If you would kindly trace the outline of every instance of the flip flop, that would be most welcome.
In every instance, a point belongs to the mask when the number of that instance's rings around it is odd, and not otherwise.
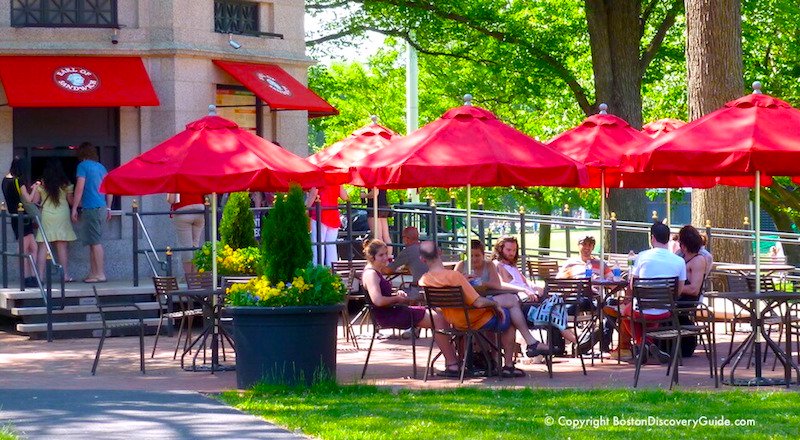
[[[73,278],[67,278],[63,281],[66,283],[71,283],[75,282],[75,279]]]
[[[92,284],[97,283],[104,283],[108,281],[106,279],[88,278],[87,278],[83,280],[84,283],[88,283]]]
[[[453,378],[458,377],[460,377],[460,370],[458,369],[453,369],[447,368],[438,372],[437,371],[437,376]]]
[[[512,378],[525,377],[526,373],[522,370],[513,366],[506,366],[501,369],[501,376],[505,378]]]

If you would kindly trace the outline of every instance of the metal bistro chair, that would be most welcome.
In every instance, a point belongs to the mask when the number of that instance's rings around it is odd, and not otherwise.
[[[763,321],[764,325],[767,326],[767,331],[771,332],[774,326],[778,325],[778,335],[777,344],[780,345],[783,337],[784,331],[791,331],[798,326],[798,322],[800,322],[800,318],[796,313],[798,307],[797,303],[788,304],[781,310],[773,309],[769,310]],[[769,277],[761,277],[760,292],[774,292],[777,290],[773,278]],[[755,276],[747,276],[746,281],[749,291],[755,291]],[[763,361],[767,361],[768,350],[764,350]],[[774,360],[772,369],[774,370],[777,364],[777,356]],[[788,322],[788,328],[785,329],[784,322]],[[800,351],[798,351],[798,356],[800,359]]]
[[[553,259],[540,258],[538,259],[531,259],[527,261],[527,269],[530,279],[535,281],[539,280],[543,281],[550,278],[554,278],[558,272],[559,268],[558,262]]]
[[[633,335],[636,331],[635,326],[639,324],[642,334],[636,358],[636,368],[634,378],[634,387],[638,387],[638,381],[644,357],[647,338],[671,341],[673,349],[670,355],[670,364],[667,370],[667,376],[671,373],[670,390],[678,380],[678,369],[681,352],[680,346],[682,336],[699,335],[698,331],[683,327],[679,322],[679,315],[675,300],[677,296],[678,281],[677,277],[667,277],[663,278],[634,278],[632,283],[633,291],[633,310],[628,317]],[[659,309],[668,311],[665,317],[657,319],[645,313],[635,313],[649,309]]]
[[[362,372],[361,378],[364,378],[367,370],[368,364],[375,339],[380,330],[385,329],[397,329],[404,330],[411,327],[410,338],[412,350],[413,376],[416,380],[417,374],[416,349],[416,331],[413,330],[414,325],[411,313],[409,311],[408,316],[409,320],[407,324],[404,324],[398,327],[385,327],[380,325],[377,321],[373,312],[377,307],[373,303],[368,293],[364,296],[365,302],[365,308],[367,309],[372,325],[373,331],[367,355]],[[396,305],[391,306],[391,308],[397,308],[402,306]]]
[[[110,334],[112,329],[138,329],[139,336],[140,368],[142,374],[145,374],[144,334],[144,315],[143,311],[138,304],[131,302],[124,302],[120,301],[116,298],[99,297],[96,286],[92,286],[95,299],[101,320],[102,326],[102,332],[91,371],[91,375],[95,375],[106,336]],[[109,321],[107,314],[117,312],[129,312],[134,310],[137,314],[137,318],[131,319],[117,320]]]
[[[346,341],[352,342],[355,348],[359,348],[357,340],[351,321],[349,311],[350,300],[363,299],[363,295],[360,291],[360,283],[356,279],[356,271],[352,264],[348,261],[334,261],[332,264],[332,272],[340,277],[341,281],[347,287],[347,292],[345,295],[345,303],[341,313],[342,325]]]
[[[182,335],[184,336],[183,341],[184,350],[191,339],[191,333],[194,316],[199,316],[203,314],[202,309],[194,308],[192,304],[186,302],[182,299],[175,301],[171,292],[179,290],[177,279],[174,277],[165,277],[157,276],[153,278],[156,299],[159,304],[159,323],[157,329],[151,356],[153,358],[156,350],[161,331],[164,321],[179,320],[179,328],[173,359],[176,359],[178,350],[181,344]],[[177,303],[179,310],[174,309]],[[171,336],[172,329],[170,326],[170,336]],[[172,322],[168,324],[171,326]]]
[[[433,326],[432,330],[434,334],[438,333],[447,335],[455,345],[461,358],[460,373],[460,381],[463,383],[468,356],[472,349],[473,341],[477,342],[488,366],[487,375],[495,373],[502,377],[499,373],[502,363],[502,353],[500,349],[500,334],[495,332],[494,342],[482,331],[478,328],[474,328],[468,312],[474,308],[466,304],[461,286],[445,287],[434,287],[424,286],[423,291],[429,315]],[[459,309],[463,310],[465,320],[467,328],[458,328],[454,327],[443,329],[436,328],[433,318],[434,309],[447,309],[445,308]],[[441,353],[432,359],[432,354],[435,341],[433,337],[431,340],[424,378],[427,382],[428,375],[433,369],[433,364]],[[497,366],[497,372],[490,371],[493,364],[492,353],[497,353],[497,359],[494,360]],[[459,340],[464,344],[458,344]]]
[[[595,315],[592,311],[593,307],[591,300],[592,295],[591,284],[587,279],[561,279],[547,278],[545,284],[544,295],[560,295],[568,312],[567,329],[573,332],[578,341],[585,332],[590,338],[594,339]],[[583,354],[578,352],[577,346],[573,345],[571,350],[574,357],[578,357],[581,362],[583,374],[587,375]],[[552,342],[553,325],[545,325],[548,332],[548,343]],[[597,341],[592,341],[590,353],[594,361],[594,346]],[[534,326],[535,329],[541,326]]]

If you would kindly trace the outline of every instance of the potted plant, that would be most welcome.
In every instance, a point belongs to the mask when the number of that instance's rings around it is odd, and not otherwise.
[[[308,219],[301,189],[293,186],[286,196],[278,197],[269,216],[265,218],[261,252],[264,275],[241,284],[235,284],[228,290],[226,300],[227,309],[233,318],[233,336],[237,354],[237,384],[239,388],[247,388],[261,381],[282,384],[311,383],[318,379],[336,378],[336,348],[338,316],[343,306],[346,289],[341,280],[326,267],[311,265],[311,244],[307,227]]]
[[[259,248],[255,239],[254,218],[250,210],[250,195],[246,192],[230,193],[224,208],[219,230],[221,241],[217,243],[217,257],[218,275],[223,276],[248,275],[260,275],[263,266]],[[195,252],[192,262],[199,272],[210,272],[212,268],[212,243],[210,241],[204,243],[200,249]]]

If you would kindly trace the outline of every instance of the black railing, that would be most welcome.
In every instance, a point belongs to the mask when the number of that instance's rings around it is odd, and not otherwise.
[[[11,27],[65,27],[88,28],[119,28],[118,19],[117,0],[11,0]]]

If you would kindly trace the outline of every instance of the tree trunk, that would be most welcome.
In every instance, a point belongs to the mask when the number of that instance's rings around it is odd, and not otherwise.
[[[590,41],[597,104],[602,103],[608,104],[610,113],[625,119],[634,129],[642,129],[642,107],[641,84],[642,74],[639,60],[641,39],[638,31],[640,24],[640,2],[633,0],[585,0],[585,8]],[[615,212],[620,220],[637,221],[649,221],[646,209],[647,199],[643,190],[628,190],[612,189],[609,193],[607,212],[601,214],[607,219],[610,212]],[[618,237],[618,249],[639,251],[647,246],[648,239],[647,235],[625,232],[619,232]],[[604,240],[606,249],[609,250],[608,240]]]
[[[685,0],[687,36],[686,49],[689,115],[692,121],[721,107],[728,101],[739,97],[743,94],[740,0]],[[692,220],[695,225],[702,226],[709,219],[713,227],[740,228],[744,217],[748,215],[749,190],[744,188],[718,187],[707,190],[694,190],[692,194]],[[743,262],[749,259],[750,246],[746,242],[730,240],[714,240],[713,251],[716,261]]]

